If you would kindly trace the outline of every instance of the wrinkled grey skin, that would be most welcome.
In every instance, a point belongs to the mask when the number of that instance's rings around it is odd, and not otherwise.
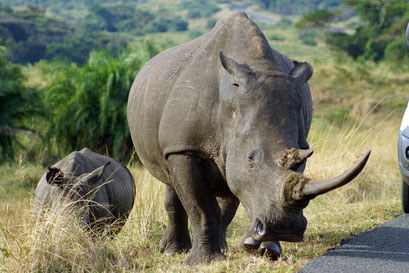
[[[308,204],[309,199],[293,202],[284,195],[292,180],[304,184],[301,173],[305,167],[306,159],[312,152],[303,157],[291,155],[309,148],[306,138],[311,124],[312,104],[308,80],[312,75],[312,67],[308,64],[293,61],[271,48],[259,28],[243,12],[236,12],[224,22],[219,21],[212,31],[192,41],[162,52],[145,65],[136,77],[130,92],[128,104],[128,121],[133,142],[139,157],[148,171],[166,185],[165,207],[169,217],[169,222],[161,241],[161,251],[170,254],[192,249],[184,263],[195,264],[222,258],[221,248],[226,247],[226,229],[234,216],[240,201],[243,205],[250,220],[247,238],[252,240],[255,250],[262,242],[265,247],[275,241],[302,241],[307,222],[301,210]],[[188,217],[191,223],[193,232],[193,247],[188,232]]]
[[[62,196],[76,202],[74,203],[81,208],[81,214],[83,222],[89,227],[98,232],[107,231],[110,235],[120,231],[131,211],[134,203],[135,189],[134,182],[131,174],[125,166],[115,160],[96,153],[87,148],[78,151],[73,152],[63,159],[50,167],[47,172],[43,175],[36,188],[33,211],[35,215],[39,209],[45,206],[51,206],[53,201]]]

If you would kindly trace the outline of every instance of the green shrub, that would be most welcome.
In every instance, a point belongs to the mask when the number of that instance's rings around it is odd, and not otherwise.
[[[56,67],[51,80],[45,91],[45,103],[49,111],[49,118],[46,135],[55,142],[60,152],[65,154],[73,150],[78,150],[84,147],[88,147],[103,154],[107,151],[116,158],[121,159],[129,158],[133,150],[126,115],[126,110],[129,91],[136,74],[145,62],[158,53],[151,43],[147,43],[135,52],[125,52],[116,58],[104,51],[92,52],[87,62],[82,66],[62,64]]]
[[[31,120],[36,116],[40,115],[41,103],[40,93],[34,89],[23,86],[24,77],[19,66],[10,63],[4,54],[0,56],[0,163],[14,159],[14,154],[16,146],[19,145],[16,138],[16,133],[22,131],[33,130],[32,124]]]
[[[304,45],[315,46],[317,45],[316,39],[317,35],[317,30],[313,29],[303,29],[300,31],[298,31],[298,36]]]
[[[217,21],[217,20],[213,18],[209,18],[206,23],[206,29],[211,29],[216,25]]]
[[[189,37],[190,39],[194,39],[199,37],[203,35],[204,33],[202,31],[198,30],[194,30],[189,32]]]
[[[271,40],[278,41],[285,41],[286,39],[286,37],[282,35],[278,34],[273,34],[269,36],[270,41]]]

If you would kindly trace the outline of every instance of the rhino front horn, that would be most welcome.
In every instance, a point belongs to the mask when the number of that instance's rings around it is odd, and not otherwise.
[[[311,180],[306,183],[302,191],[304,196],[308,198],[313,198],[318,195],[323,194],[327,192],[342,186],[353,180],[362,170],[367,162],[371,152],[371,150],[368,150],[353,166],[342,174],[332,179],[321,181],[315,181]]]

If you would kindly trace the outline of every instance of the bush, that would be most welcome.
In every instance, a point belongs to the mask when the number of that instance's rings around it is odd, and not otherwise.
[[[202,31],[198,30],[194,30],[189,32],[189,37],[190,39],[194,39],[199,37],[203,35],[204,33]]]
[[[179,6],[182,9],[188,9],[187,18],[195,19],[193,18],[199,18],[208,17],[217,12],[221,9],[213,2],[202,0],[194,1],[186,0],[182,0]]]
[[[405,42],[403,39],[397,39],[388,44],[385,50],[385,58],[394,62],[398,62],[401,61],[407,57],[407,52]]]
[[[302,29],[302,30],[298,32],[298,36],[302,42],[303,44],[311,46],[316,46],[317,44],[316,40],[317,32],[315,29]]]
[[[270,41],[271,40],[278,41],[285,41],[286,39],[286,37],[279,34],[273,34],[269,36]]]
[[[7,60],[5,55],[0,55],[0,164],[12,159],[13,161],[15,146],[19,144],[16,139],[16,132],[23,131],[32,130],[33,123],[29,122],[36,116],[40,115],[41,103],[41,98],[39,93],[35,90],[24,86],[23,83],[24,77],[19,66],[12,64]]]
[[[211,29],[216,25],[217,21],[217,20],[213,18],[209,18],[206,23],[206,27],[207,29]]]
[[[159,52],[148,42],[136,52],[123,53],[117,58],[103,51],[92,52],[86,64],[81,67],[74,65],[61,65],[56,67],[51,82],[46,88],[45,104],[49,107],[49,121],[47,129],[47,136],[58,144],[59,151],[65,154],[73,150],[78,150],[84,147],[88,147],[97,152],[104,153],[108,152],[116,158],[123,160],[131,156],[133,148],[127,123],[126,110],[129,91],[136,74],[145,62]]]
[[[293,22],[289,19],[285,17],[282,17],[280,21],[277,25],[280,27],[287,28],[293,25]]]
[[[364,24],[356,28],[354,34],[350,35],[335,33],[330,33],[326,35],[326,42],[334,49],[343,51],[355,59],[360,58],[370,60],[377,62],[383,60],[386,56],[395,60],[399,60],[404,54],[404,48],[402,44],[404,34],[409,16],[409,9],[406,0],[399,0],[388,2],[376,2],[369,0],[358,1],[352,0],[345,0],[344,4],[354,8],[358,13],[361,20]]]

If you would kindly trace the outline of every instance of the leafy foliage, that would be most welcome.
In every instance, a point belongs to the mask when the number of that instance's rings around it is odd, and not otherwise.
[[[328,23],[329,22],[335,18],[337,12],[335,11],[331,11],[324,9],[322,10],[314,11],[309,13],[302,18],[301,20],[296,23],[295,27],[300,28],[314,27],[313,28],[325,27]]]
[[[58,148],[65,153],[82,148],[86,146],[100,153],[108,152],[117,158],[124,159],[132,154],[132,144],[127,123],[126,110],[129,90],[136,74],[145,62],[158,53],[157,49],[153,47],[151,43],[146,43],[139,51],[132,53],[123,53],[117,58],[103,51],[92,52],[86,64],[82,66],[63,64],[56,68],[50,84],[46,87],[45,103],[50,112],[47,135],[56,141]]]
[[[406,55],[403,37],[407,22],[409,21],[409,6],[407,0],[399,0],[379,1],[365,0],[361,1],[351,0],[346,0],[342,3],[349,7],[355,9],[364,23],[356,27],[354,34],[347,34],[346,32],[332,29],[330,27],[331,22],[341,12],[323,10],[309,13],[296,24],[300,29],[312,28],[326,29],[325,40],[330,47],[336,50],[343,51],[355,59],[360,58],[376,61],[380,61],[386,57],[396,61],[401,60]]]
[[[180,4],[179,5],[180,7],[188,10],[187,17],[190,18],[199,18],[208,17],[213,14],[219,11],[220,9],[216,4],[216,3],[212,1],[200,0],[194,1],[186,0],[182,0]]]
[[[29,5],[22,9],[14,10],[9,7],[0,8],[0,36],[9,40],[12,44],[11,50],[12,54],[10,59],[14,62],[23,64],[36,62],[42,59],[69,61],[84,64],[88,59],[90,51],[104,49],[115,55],[122,49],[126,47],[128,42],[133,40],[134,35],[140,36],[150,33],[173,31],[186,31],[189,23],[181,17],[165,10],[155,13],[137,8],[134,1],[124,1],[113,3],[104,0],[82,1],[75,0],[65,3],[67,1],[27,1],[18,1],[13,4],[26,3],[37,5]],[[60,15],[59,19],[49,17],[45,7],[54,8],[58,6],[69,14],[61,14],[63,11],[54,11],[56,15]],[[79,6],[70,6],[75,2]]]
[[[40,107],[40,95],[36,90],[23,86],[24,77],[19,66],[9,63],[4,54],[0,55],[0,162],[3,161],[12,160],[14,156],[14,150],[16,142],[15,133],[20,130],[28,130],[33,129],[26,124],[32,124],[26,121],[39,113]]]
[[[286,15],[297,14],[305,14],[309,12],[314,11],[321,9],[329,9],[334,8],[339,6],[343,0],[259,0],[255,1],[260,5],[261,8],[265,9],[282,14],[288,14]]]
[[[147,33],[151,33],[173,31],[184,31],[188,29],[188,22],[184,20],[179,16],[164,12],[159,16],[149,11],[139,9],[134,7],[136,5],[126,4],[117,4],[113,6],[107,6],[95,5],[90,8],[90,13],[82,22],[82,28],[88,31],[99,31],[118,32],[118,31],[130,33],[138,35],[143,35]]]

